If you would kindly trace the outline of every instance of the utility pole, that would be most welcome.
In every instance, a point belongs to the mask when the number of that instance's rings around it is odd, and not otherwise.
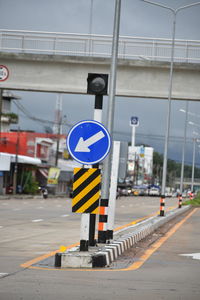
[[[13,182],[13,194],[16,194],[17,192],[17,182],[18,166],[18,162],[19,146],[19,137],[20,131],[18,126],[17,133],[16,148],[15,163],[14,167]]]
[[[55,117],[54,132],[57,136],[56,150],[55,161],[55,165],[57,168],[58,162],[59,150],[60,140],[61,128],[62,118],[61,114],[62,110],[62,96],[60,93],[57,98],[56,105]]]
[[[58,125],[57,139],[56,148],[55,166],[57,167],[58,163],[59,149],[60,141],[61,127],[61,123],[62,119],[61,117]]]

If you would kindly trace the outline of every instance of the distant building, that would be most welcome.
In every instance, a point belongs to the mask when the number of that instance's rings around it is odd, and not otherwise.
[[[51,167],[55,167],[56,156],[58,157],[57,166],[60,170],[60,174],[57,186],[52,187],[56,193],[66,193],[68,187],[71,182],[74,168],[81,165],[71,160],[66,149],[66,135],[57,135],[53,134],[18,131],[13,132],[1,132],[0,155],[0,160],[5,162],[5,158],[8,160],[6,165],[1,164],[0,171],[3,171],[3,181],[0,185],[0,191],[2,185],[6,191],[8,187],[13,185],[15,174],[15,168],[17,163],[18,174],[17,177],[17,185],[23,181],[24,174],[28,170],[32,172],[41,186],[46,186],[47,184],[48,172]],[[59,143],[57,142],[59,137]]]
[[[154,149],[151,147],[146,147],[142,145],[143,146],[129,146],[128,151],[128,175],[132,177],[132,181],[133,181],[135,185],[141,184],[145,184],[150,183],[152,177],[153,169],[153,153]]]
[[[1,117],[0,124],[0,132],[9,132],[10,130],[10,125],[18,123],[18,116],[15,114],[11,112],[11,101],[14,100],[20,99],[21,98],[15,95],[11,92],[6,90],[3,90],[2,98],[2,102],[0,106],[0,113]]]

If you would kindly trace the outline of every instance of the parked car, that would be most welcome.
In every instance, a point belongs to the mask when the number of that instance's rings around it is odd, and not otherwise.
[[[131,188],[123,188],[125,189],[121,189],[121,195],[124,196],[129,196],[133,193],[132,192]]]
[[[160,196],[160,190],[154,187],[152,187],[149,191],[149,196]]]

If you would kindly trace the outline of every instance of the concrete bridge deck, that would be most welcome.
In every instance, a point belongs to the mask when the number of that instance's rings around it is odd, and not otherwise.
[[[0,88],[34,91],[70,93],[86,94],[87,79],[88,73],[105,73],[109,74],[110,70],[112,41],[112,36],[89,34],[79,34],[15,30],[0,29],[0,65],[2,65],[1,72],[7,72],[9,76],[2,79],[0,75]],[[117,96],[151,98],[158,98],[165,99],[168,97],[169,71],[172,44],[170,39],[121,36],[119,38],[118,68],[116,92]],[[173,84],[172,99],[189,100],[200,100],[200,41],[180,40],[175,40]]]
[[[6,89],[51,92],[71,93],[86,94],[87,86],[87,79],[88,73],[105,73],[109,74],[110,70],[110,58],[70,56],[40,54],[14,53],[0,52],[0,60],[2,65],[8,69],[9,75],[7,79],[0,82],[0,88]],[[169,62],[147,61],[143,61],[123,59],[119,59],[118,64],[117,84],[116,91],[117,96],[151,98],[160,98],[166,99],[168,95],[169,69]],[[200,100],[200,64],[186,63],[181,63],[175,62],[174,67],[173,86],[172,99],[189,100]]]

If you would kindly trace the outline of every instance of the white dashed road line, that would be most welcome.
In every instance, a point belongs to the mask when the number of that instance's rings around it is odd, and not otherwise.
[[[61,215],[61,217],[68,217],[70,215],[67,214],[63,214],[65,215]]]
[[[32,220],[32,222],[40,222],[45,220],[42,219],[34,219],[36,220]]]

